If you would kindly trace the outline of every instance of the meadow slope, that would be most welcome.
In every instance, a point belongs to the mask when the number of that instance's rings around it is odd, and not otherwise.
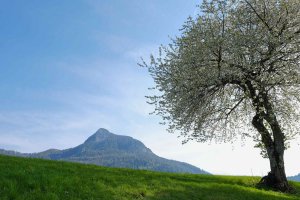
[[[255,184],[259,181],[259,177],[243,177],[181,174],[169,173],[165,173],[137,170],[110,168],[84,164],[73,163],[27,158],[21,158],[5,156],[0,156],[0,200],[19,199],[70,199],[74,200],[78,199],[125,200],[139,199],[152,200],[158,199],[165,200],[181,200],[185,199],[192,200],[275,200],[293,200],[300,199],[300,183],[292,182],[297,192],[294,194],[285,194],[272,191],[262,190],[255,188]]]

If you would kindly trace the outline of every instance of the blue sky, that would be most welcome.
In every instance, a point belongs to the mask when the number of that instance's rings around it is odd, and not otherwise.
[[[0,69],[0,148],[10,149],[25,152],[33,152],[45,150],[49,148],[67,148],[80,144],[100,127],[106,128],[117,134],[129,135],[139,139],[160,156],[188,162],[211,172],[221,174],[253,174],[262,175],[268,171],[268,161],[260,158],[258,150],[253,149],[253,143],[246,141],[242,146],[240,141],[236,145],[228,144],[207,144],[189,143],[183,146],[177,136],[167,133],[164,127],[158,124],[160,118],[149,114],[153,109],[146,101],[144,97],[150,93],[147,88],[154,85],[146,70],[137,65],[141,57],[148,58],[151,53],[156,54],[159,44],[166,44],[170,41],[169,36],[173,37],[180,34],[178,30],[189,15],[193,16],[197,11],[196,5],[200,2],[195,0],[186,1],[182,0],[130,0],[53,0],[49,1],[43,0],[0,0]],[[291,175],[300,172],[299,158],[299,146],[296,142],[286,154],[287,172]]]

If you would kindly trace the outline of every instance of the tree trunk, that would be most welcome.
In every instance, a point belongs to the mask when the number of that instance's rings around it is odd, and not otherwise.
[[[263,122],[264,118],[261,115],[257,114],[253,119],[252,123],[261,135],[263,144],[265,145],[270,163],[271,170],[268,175],[261,179],[260,184],[265,186],[270,187],[283,192],[287,192],[291,190],[291,188],[288,183],[285,172],[284,161],[284,135],[281,130],[276,119],[274,116],[270,122],[270,118],[266,117],[266,121],[270,124],[273,135],[272,139],[270,132],[265,126]]]
[[[269,159],[270,163],[271,172],[265,177],[262,179],[261,183],[262,183],[269,187],[285,192],[290,190],[290,187],[287,180],[285,172],[284,161],[283,157],[284,153],[284,146],[282,150],[282,147],[278,148],[274,145],[270,147],[266,147],[267,149]],[[278,153],[278,149],[280,149],[279,151]]]
[[[271,170],[268,175],[261,179],[260,184],[269,187],[285,192],[288,192],[292,189],[289,185],[286,177],[284,163],[284,152],[285,148],[284,144],[285,136],[281,129],[281,128],[274,112],[273,106],[269,100],[267,90],[263,87],[255,88],[251,82],[251,81],[246,82],[246,87],[243,89],[250,92],[250,96],[252,100],[253,105],[256,111],[256,114],[253,118],[252,123],[253,125],[261,135],[261,142],[263,143],[268,155]],[[265,125],[268,124],[268,127]]]

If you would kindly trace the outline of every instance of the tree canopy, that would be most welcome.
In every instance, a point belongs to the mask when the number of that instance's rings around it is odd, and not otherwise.
[[[170,130],[182,130],[184,135],[191,132],[191,136],[199,141],[206,141],[212,139],[222,140],[231,139],[238,134],[249,133],[253,116],[258,109],[263,109],[258,104],[254,105],[253,98],[257,97],[257,101],[262,97],[257,94],[261,92],[266,92],[279,121],[287,134],[295,133],[299,130],[293,122],[297,122],[298,118],[300,77],[299,70],[300,43],[299,39],[300,25],[299,1],[249,1],[223,1],[216,0],[209,2],[205,1],[201,7],[201,14],[195,19],[189,18],[182,28],[182,35],[173,40],[168,46],[161,47],[160,57],[156,59],[152,56],[151,65],[146,65],[155,81],[157,89],[161,92],[160,96],[149,97],[155,105],[157,114],[162,115],[169,123]],[[256,92],[251,95],[251,90]]]
[[[148,69],[155,82],[158,95],[149,96],[151,103],[156,105],[155,113],[161,116],[168,125],[170,131],[180,130],[182,135],[188,139],[195,139],[200,142],[213,140],[222,141],[229,141],[239,136],[249,136],[254,138],[270,159],[272,172],[273,172],[271,157],[282,156],[282,166],[283,164],[283,152],[287,145],[286,141],[299,133],[300,73],[300,0],[203,0],[198,17],[189,17],[181,29],[181,35],[177,37],[168,45],[160,47],[160,55],[156,58],[151,55],[151,63],[143,63]]]

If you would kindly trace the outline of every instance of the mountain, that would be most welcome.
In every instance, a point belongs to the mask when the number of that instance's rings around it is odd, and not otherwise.
[[[300,182],[300,174],[297,175],[289,177],[288,176],[288,180],[296,181]]]
[[[5,155],[13,156],[24,157],[28,157],[28,154],[25,154],[15,151],[8,150],[0,149],[0,154]]]
[[[160,157],[155,154],[140,141],[128,136],[123,136],[114,134],[105,129],[101,128],[96,133],[91,136],[82,144],[73,148],[62,150],[54,149],[50,149],[39,153],[27,154],[11,151],[0,150],[0,154],[12,155],[17,156],[39,158],[55,160],[60,160],[84,163],[94,164],[102,166],[117,167],[124,168],[141,169],[157,171],[169,172],[201,174],[208,174],[208,172],[186,163],[167,159]]]

